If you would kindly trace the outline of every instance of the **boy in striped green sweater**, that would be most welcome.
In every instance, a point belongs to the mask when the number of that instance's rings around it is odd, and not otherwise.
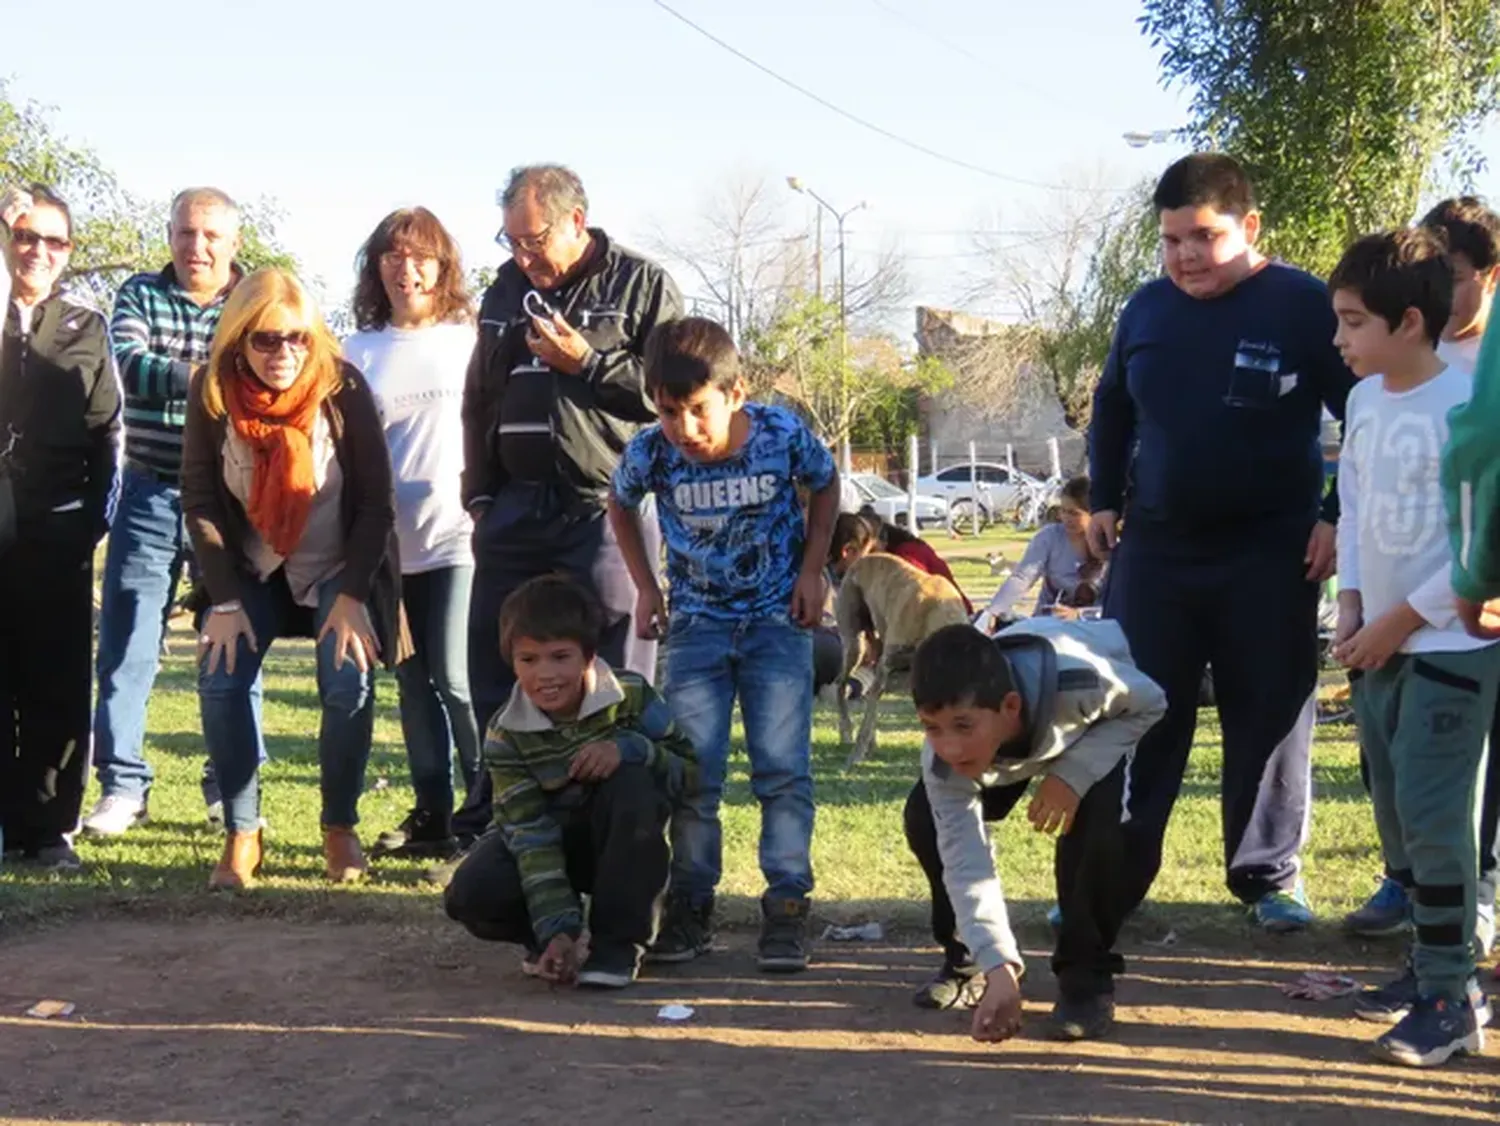
[[[508,705],[488,724],[484,752],[494,787],[494,824],[458,866],[444,895],[448,914],[479,938],[524,945],[527,970],[549,981],[618,989],[634,980],[642,952],[655,933],[657,903],[667,882],[669,853],[664,831],[674,803],[697,785],[694,749],[673,723],[666,704],[639,675],[615,671],[597,656],[603,614],[591,594],[564,576],[544,576],[522,585],[505,601],[500,620],[501,651],[518,678]],[[579,941],[585,925],[580,895],[590,894],[591,947],[585,958]]]

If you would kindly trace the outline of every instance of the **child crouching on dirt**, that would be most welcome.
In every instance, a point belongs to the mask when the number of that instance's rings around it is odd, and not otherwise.
[[[602,610],[588,592],[564,576],[542,576],[521,586],[503,603],[500,624],[501,652],[518,679],[507,706],[490,721],[483,753],[494,784],[494,824],[459,864],[444,894],[447,913],[479,938],[523,945],[527,971],[552,982],[621,989],[634,981],[643,951],[654,935],[657,903],[668,879],[669,852],[665,832],[673,803],[696,785],[697,767],[692,746],[673,723],[666,703],[636,674],[615,670],[596,656],[603,625]],[[584,921],[580,895],[590,894],[590,950],[580,958]]]
[[[993,638],[968,625],[946,626],[925,640],[914,656],[911,685],[916,710],[926,735],[920,778],[905,806],[905,835],[931,886],[933,935],[946,954],[942,969],[913,999],[922,1008],[975,1008],[971,1035],[978,1041],[1003,1041],[1019,1032],[1022,1012],[1020,984],[1026,970],[1011,929],[986,826],[1011,814],[1033,778],[1040,778],[1026,815],[1036,830],[1060,833],[1055,870],[1062,916],[1052,966],[1060,991],[1046,1031],[1055,1040],[1105,1037],[1113,1028],[1113,979],[1125,966],[1112,949],[1125,914],[1122,815],[1127,755],[1166,712],[1163,689],[1136,668],[1119,625],[1111,621],[1079,622],[1034,617]]]

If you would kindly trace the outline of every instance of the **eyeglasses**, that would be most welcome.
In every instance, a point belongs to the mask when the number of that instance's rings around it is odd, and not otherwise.
[[[389,267],[399,267],[409,260],[418,265],[437,260],[435,255],[424,252],[420,252],[405,250],[389,250],[381,254],[379,260],[381,265]]]
[[[265,355],[273,355],[279,352],[284,345],[295,351],[306,351],[310,346],[312,338],[311,333],[303,330],[284,333],[267,331],[257,331],[249,334],[249,342],[252,349],[258,353]]]
[[[502,247],[513,252],[518,250],[531,254],[539,254],[546,246],[554,224],[549,223],[546,227],[532,235],[513,237],[503,230],[497,235],[496,241]]]
[[[12,232],[12,239],[18,248],[24,250],[33,248],[40,244],[44,245],[51,254],[60,254],[72,249],[72,244],[69,239],[56,236],[43,235],[37,232],[22,228]]]

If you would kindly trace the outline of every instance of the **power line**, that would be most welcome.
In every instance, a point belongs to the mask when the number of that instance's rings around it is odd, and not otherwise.
[[[702,36],[774,80],[851,122],[905,147],[945,163],[994,179],[1029,187],[1063,191],[1099,191],[1072,185],[1043,182],[999,172],[941,152],[893,132],[845,109],[768,67],[714,34],[676,10],[662,0],[653,0],[654,4]],[[1117,189],[1103,189],[1114,194]]]
[[[1011,84],[1036,96],[1050,105],[1063,108],[1091,121],[1102,123],[1103,119],[1093,112],[1074,105],[1058,97],[1055,90],[1046,90],[1008,74],[1006,68],[973,52],[964,46],[937,33],[915,18],[880,0],[870,0],[871,4],[891,17],[912,28],[933,41],[984,68],[986,75],[993,77],[997,74],[1005,74]]]

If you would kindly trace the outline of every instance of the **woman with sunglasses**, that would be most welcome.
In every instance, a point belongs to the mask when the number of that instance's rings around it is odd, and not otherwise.
[[[195,374],[189,393],[182,474],[182,504],[204,586],[199,644],[199,694],[204,738],[222,790],[227,834],[223,856],[209,879],[210,887],[237,890],[251,887],[262,860],[256,719],[249,693],[268,647],[278,636],[316,637],[317,685],[322,711],[318,743],[325,863],[330,880],[349,883],[362,877],[367,866],[354,828],[372,739],[374,703],[373,666],[379,658],[396,665],[411,652],[402,612],[390,460],[374,399],[359,370],[346,363],[314,304],[296,278],[282,270],[264,268],[238,284],[224,307],[208,364]]]
[[[462,403],[466,373],[477,335],[458,246],[432,212],[421,208],[397,210],[384,217],[360,250],[353,315],[360,330],[344,342],[345,356],[363,372],[376,398],[392,459],[396,498],[396,523],[401,552],[403,598],[416,653],[395,670],[415,807],[398,827],[381,834],[375,846],[376,855],[443,856],[456,849],[451,823],[454,803],[454,749],[465,794],[471,792],[479,773],[481,740],[470,697],[467,652],[470,597],[473,576],[472,521],[462,502],[460,478],[464,467]]]
[[[103,317],[59,292],[72,250],[72,219],[66,202],[43,186],[0,200],[0,217],[10,232],[5,254],[10,293],[3,307],[3,344],[0,348],[0,824],[7,863],[23,860],[61,871],[80,867],[69,840],[80,815],[87,766],[90,726],[93,554],[108,525],[118,475],[121,393]]]

